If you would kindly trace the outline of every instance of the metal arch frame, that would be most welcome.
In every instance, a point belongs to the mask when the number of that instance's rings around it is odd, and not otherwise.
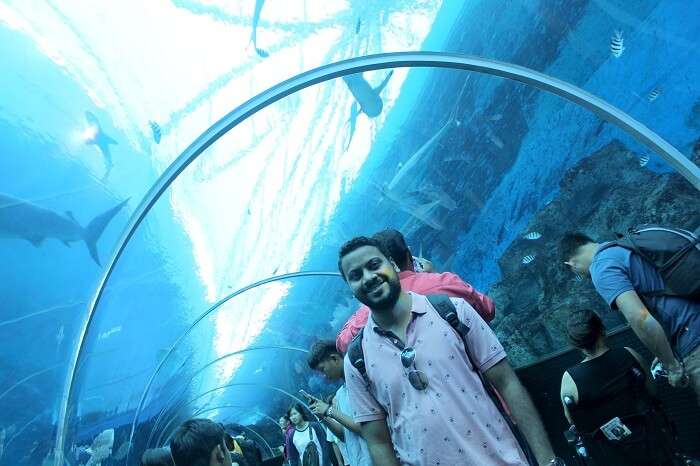
[[[123,231],[105,267],[80,329],[78,342],[72,354],[61,400],[55,448],[56,452],[55,466],[62,466],[64,440],[67,429],[66,414],[73,388],[73,381],[78,361],[85,344],[85,338],[106,285],[126,247],[142,221],[156,202],[180,174],[209,147],[230,130],[252,115],[273,103],[306,87],[346,75],[380,69],[402,67],[424,67],[447,68],[476,72],[511,79],[560,96],[591,111],[629,134],[640,143],[650,148],[665,160],[695,187],[700,191],[700,169],[664,139],[630,116],[596,96],[568,83],[524,67],[498,61],[450,53],[434,52],[395,52],[358,57],[323,66],[303,73],[274,86],[250,99],[219,120],[194,141],[163,173],[140,202]]]
[[[178,404],[177,408],[183,408],[193,403],[210,394],[227,388],[236,387],[261,387],[281,393],[291,399],[302,405],[309,410],[316,420],[320,422],[319,418],[313,413],[307,403],[303,400],[281,388],[272,385],[253,383],[232,383],[219,386],[202,393],[182,403]],[[156,444],[160,444],[163,436],[172,423],[176,421],[178,417],[177,411],[168,421],[164,426],[155,442]]]
[[[260,415],[272,422],[276,426],[278,426],[277,421],[265,413],[255,409],[248,408],[238,405],[222,405],[200,410],[192,414],[193,418],[205,413],[217,410],[240,409],[244,412],[251,412],[255,414]],[[246,426],[240,425],[241,427],[254,433],[259,438],[260,438],[267,448],[271,455],[271,457],[275,456],[274,451],[264,437],[254,429]],[[165,441],[166,444],[172,435],[171,433]]]
[[[295,351],[302,353],[309,353],[305,349],[288,346],[271,345],[271,346],[252,347],[226,354],[206,364],[198,369],[192,374],[188,376],[188,382],[183,386],[187,388],[194,378],[208,368],[219,362],[228,358],[241,355],[251,351],[274,349],[279,349]],[[164,406],[160,411],[150,432],[147,441],[147,445],[149,445],[156,430],[159,426],[161,420],[167,411],[167,409],[171,402],[176,397],[173,393],[164,404]],[[136,416],[132,423],[133,426],[139,420]]]
[[[193,413],[193,416],[197,416],[206,412],[210,412],[207,410],[224,409],[239,409],[244,410],[241,412],[251,412],[255,414],[259,415],[272,422],[275,426],[279,426],[278,421],[273,418],[269,415],[264,412],[257,409],[247,407],[239,405],[222,405],[218,406],[197,411],[198,412]]]
[[[269,444],[265,439],[265,438],[252,428],[246,426],[240,425],[240,427],[250,432],[259,438],[264,444],[267,448],[271,455],[271,457],[274,456],[273,450]],[[205,412],[212,411],[223,408],[228,408],[225,406],[221,407],[218,407],[205,410],[199,413],[201,414]],[[166,440],[167,442],[173,434],[171,433]]]
[[[132,444],[136,428],[136,423],[144,406],[146,398],[159,372],[165,365],[166,361],[184,339],[196,326],[201,321],[208,315],[233,298],[250,290],[262,285],[291,278],[307,277],[330,276],[340,276],[339,272],[296,272],[267,278],[251,284],[231,293],[220,300],[197,318],[176,340],[161,361],[150,378],[143,392],[133,419],[129,439]],[[130,451],[127,454],[127,462],[129,457]],[[65,431],[60,429],[59,434]]]

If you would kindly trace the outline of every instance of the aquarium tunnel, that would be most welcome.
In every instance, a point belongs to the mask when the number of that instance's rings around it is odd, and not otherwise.
[[[700,2],[647,0],[171,0],[85,2],[76,0],[1,0],[0,15],[0,466],[139,465],[146,450],[170,445],[181,424],[191,418],[210,418],[256,453],[258,464],[284,464],[286,436],[277,421],[297,402],[312,423],[323,420],[309,409],[315,398],[326,398],[342,386],[308,363],[312,344],[333,340],[361,304],[339,263],[339,251],[348,240],[390,229],[400,231],[415,261],[416,275],[453,273],[494,302],[495,315],[488,325],[534,405],[555,455],[569,464],[610,464],[582,457],[563,434],[569,427],[560,396],[563,373],[585,358],[571,343],[567,321],[573,310],[590,309],[603,320],[608,346],[635,348],[648,368],[657,353],[640,339],[624,313],[610,308],[590,278],[562,264],[560,243],[568,232],[581,232],[602,242],[646,223],[697,232],[700,221]],[[700,408],[692,387],[673,387],[661,376],[650,382],[674,431],[676,449],[689,457],[700,457]]]

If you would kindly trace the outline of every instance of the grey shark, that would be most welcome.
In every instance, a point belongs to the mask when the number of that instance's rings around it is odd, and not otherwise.
[[[417,203],[406,199],[406,194],[388,189],[386,185],[382,186],[376,183],[372,183],[380,192],[382,197],[392,202],[397,207],[408,214],[414,219],[419,221],[435,230],[440,231],[444,229],[444,225],[436,218],[434,212],[441,204],[440,200],[435,200],[425,203]]]
[[[456,126],[460,126],[461,122],[458,120],[459,112],[459,105],[466,87],[468,81],[468,77],[464,82],[456,100],[456,104],[448,116],[447,120],[443,126],[430,138],[413,154],[405,161],[389,182],[387,187],[390,192],[398,189],[402,186],[412,185],[410,180],[417,174],[413,171],[419,169],[423,169],[427,163],[428,159],[433,153],[434,148],[442,139],[449,130]]]
[[[86,144],[96,146],[102,154],[105,160],[106,172],[103,178],[107,178],[113,166],[110,145],[118,145],[117,141],[107,135],[103,130],[97,117],[91,112],[87,111],[85,114],[87,121],[94,127],[94,133],[86,142]]]
[[[355,100],[351,109],[351,115],[349,120],[350,128],[350,132],[348,142],[345,149],[350,145],[355,130],[357,118],[360,112],[364,113],[371,118],[377,117],[381,112],[383,108],[383,102],[380,96],[381,92],[387,84],[393,73],[392,69],[377,87],[373,88],[364,78],[361,73],[345,76],[342,78],[349,89]]]
[[[0,238],[17,238],[27,240],[36,247],[40,246],[46,238],[55,238],[70,247],[72,242],[83,241],[86,245],[91,256],[96,263],[100,265],[97,247],[97,243],[104,230],[113,218],[124,206],[128,201],[128,199],[111,208],[93,219],[86,227],[82,227],[73,216],[71,212],[60,214],[27,201],[21,200],[5,194],[0,194]]]

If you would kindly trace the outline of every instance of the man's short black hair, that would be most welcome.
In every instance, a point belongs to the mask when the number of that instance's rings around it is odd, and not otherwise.
[[[347,255],[362,247],[369,246],[377,248],[381,254],[385,256],[387,260],[391,259],[391,255],[384,245],[376,239],[363,236],[359,236],[350,240],[342,245],[339,252],[338,265],[339,270],[344,279],[348,280],[342,268],[342,259]]]
[[[560,241],[559,248],[560,258],[565,262],[569,260],[578,253],[579,248],[587,244],[595,242],[591,237],[579,232],[570,232],[565,234]]]
[[[309,367],[313,370],[317,370],[320,363],[334,354],[343,357],[337,350],[335,342],[330,340],[321,340],[314,343],[309,351],[308,362]]]
[[[410,250],[407,245],[404,236],[398,230],[392,229],[385,229],[373,235],[373,238],[377,240],[385,246],[390,255],[401,271],[409,270],[411,263],[409,258],[410,254]]]
[[[208,419],[190,419],[182,424],[177,430],[170,441],[170,448],[172,456],[176,466],[209,466],[211,454],[212,450],[219,444],[222,449],[227,447],[223,444],[225,432],[222,426]]]

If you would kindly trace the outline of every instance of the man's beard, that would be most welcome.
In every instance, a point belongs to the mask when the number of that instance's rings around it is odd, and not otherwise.
[[[387,277],[383,280],[389,287],[389,291],[386,295],[377,300],[370,297],[363,288],[361,292],[361,296],[356,296],[358,300],[373,310],[380,311],[384,311],[393,308],[398,300],[398,299],[402,290],[400,283],[397,278],[391,279]]]

